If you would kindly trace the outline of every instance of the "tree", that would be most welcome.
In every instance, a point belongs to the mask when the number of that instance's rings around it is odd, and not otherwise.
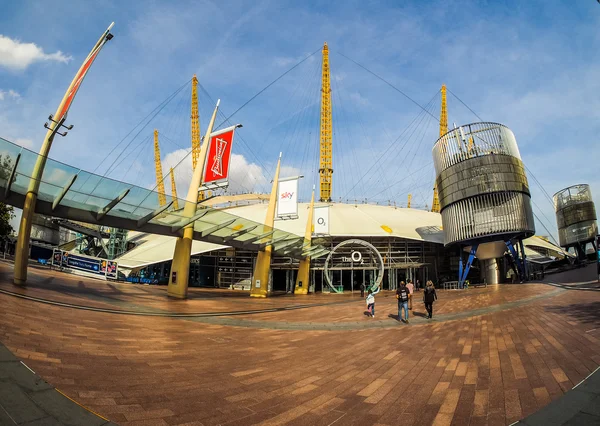
[[[15,216],[14,210],[13,206],[0,202],[0,239],[3,239],[14,233],[14,230],[10,222]],[[12,169],[12,159],[7,155],[0,155],[0,180],[6,181],[9,177]]]
[[[15,216],[13,206],[8,205],[0,202],[0,240],[13,234],[14,230],[10,222]]]

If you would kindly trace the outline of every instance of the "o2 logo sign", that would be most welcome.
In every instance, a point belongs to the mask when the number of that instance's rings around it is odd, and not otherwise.
[[[331,251],[325,261],[324,268],[324,277],[332,292],[340,292],[333,282],[333,271],[351,270],[352,268],[360,265],[364,268],[372,269],[375,273],[375,282],[373,288],[379,287],[383,279],[384,271],[384,261],[379,251],[371,244],[363,240],[357,239],[350,239],[341,242]],[[338,259],[337,263],[334,259]],[[341,260],[341,265],[338,261]]]
[[[362,265],[364,265],[364,260],[360,251],[352,251],[350,257],[342,257],[342,262],[350,262]]]

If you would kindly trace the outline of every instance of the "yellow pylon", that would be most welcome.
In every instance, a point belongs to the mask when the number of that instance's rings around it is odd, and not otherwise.
[[[171,193],[173,201],[173,206],[174,210],[178,210],[179,208],[178,200],[177,195],[176,185],[175,181],[173,168],[171,166],[170,170],[171,182]]]
[[[322,52],[323,57],[322,62],[322,89],[320,127],[320,165],[319,169],[320,177],[320,201],[330,202],[332,189],[332,122],[331,99],[330,71],[329,62],[329,53],[327,44],[325,41]]]
[[[158,130],[154,129],[154,147],[155,165],[156,179],[159,205],[163,207],[166,203],[166,199],[162,169],[159,142]]]
[[[447,105],[446,86],[444,83],[441,88],[441,107],[440,118],[439,137],[441,137],[448,132],[448,126]],[[440,213],[440,206],[439,197],[437,189],[437,185],[434,185],[434,192],[431,211]]]

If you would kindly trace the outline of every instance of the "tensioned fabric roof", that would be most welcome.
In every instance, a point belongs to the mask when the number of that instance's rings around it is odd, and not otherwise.
[[[423,210],[364,204],[317,203],[316,207],[329,205],[330,237],[354,237],[358,238],[381,237],[392,237],[443,244],[443,236],[441,215]],[[157,235],[141,235],[131,238],[140,245],[119,258],[120,265],[133,268],[171,259],[175,239]],[[304,234],[308,213],[308,203],[299,203],[298,219],[276,221],[276,227],[299,236]],[[539,246],[556,255],[569,255],[565,251],[539,237],[534,236],[523,241],[527,255],[532,260],[540,258]],[[266,214],[267,203],[256,204],[229,208],[227,211],[235,215],[251,220],[258,220]],[[192,249],[193,254],[205,253],[224,248],[225,245],[217,245],[195,240]]]
[[[271,244],[274,252],[296,258],[304,257],[310,248],[313,258],[327,254],[329,250],[316,246],[310,246],[311,242],[296,234],[263,225],[265,216],[253,220],[199,204],[195,218],[187,218],[183,214],[184,199],[179,199],[179,205],[183,207],[175,212],[172,207],[172,197],[166,194],[167,203],[164,207],[159,205],[157,192],[145,188],[97,175],[48,158],[41,181],[36,206],[36,213],[77,221],[173,237],[181,236],[186,225],[193,223],[194,239],[213,243],[252,250],[260,250]],[[4,202],[22,209],[38,154],[6,140],[0,137],[0,194],[4,194]]]

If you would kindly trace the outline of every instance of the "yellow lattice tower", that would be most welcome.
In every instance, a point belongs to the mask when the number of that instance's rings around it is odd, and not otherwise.
[[[177,194],[176,185],[175,181],[173,168],[171,166],[170,170],[171,182],[171,193],[173,201],[173,206],[174,210],[178,210],[179,208]]]
[[[409,193],[408,195],[407,208],[411,208],[411,206],[412,194]]]
[[[192,165],[194,170],[196,166],[200,152],[200,124],[199,120],[198,97],[197,90],[198,80],[195,74],[193,75],[192,82],[191,109],[191,133],[192,155]]]
[[[164,184],[163,180],[161,159],[159,143],[158,130],[154,129],[154,149],[155,163],[156,179],[159,205],[162,206],[166,204],[166,200]]]
[[[440,122],[439,135],[440,137],[447,133],[448,131],[447,103],[446,90],[445,84],[443,84],[441,88],[441,103]],[[440,212],[440,206],[438,193],[437,189],[437,185],[434,185],[434,192],[431,212]]]
[[[329,62],[329,53],[327,44],[325,41],[322,52],[322,89],[320,127],[320,166],[319,170],[320,176],[320,201],[331,201],[332,181],[332,122],[331,99],[330,71]]]

